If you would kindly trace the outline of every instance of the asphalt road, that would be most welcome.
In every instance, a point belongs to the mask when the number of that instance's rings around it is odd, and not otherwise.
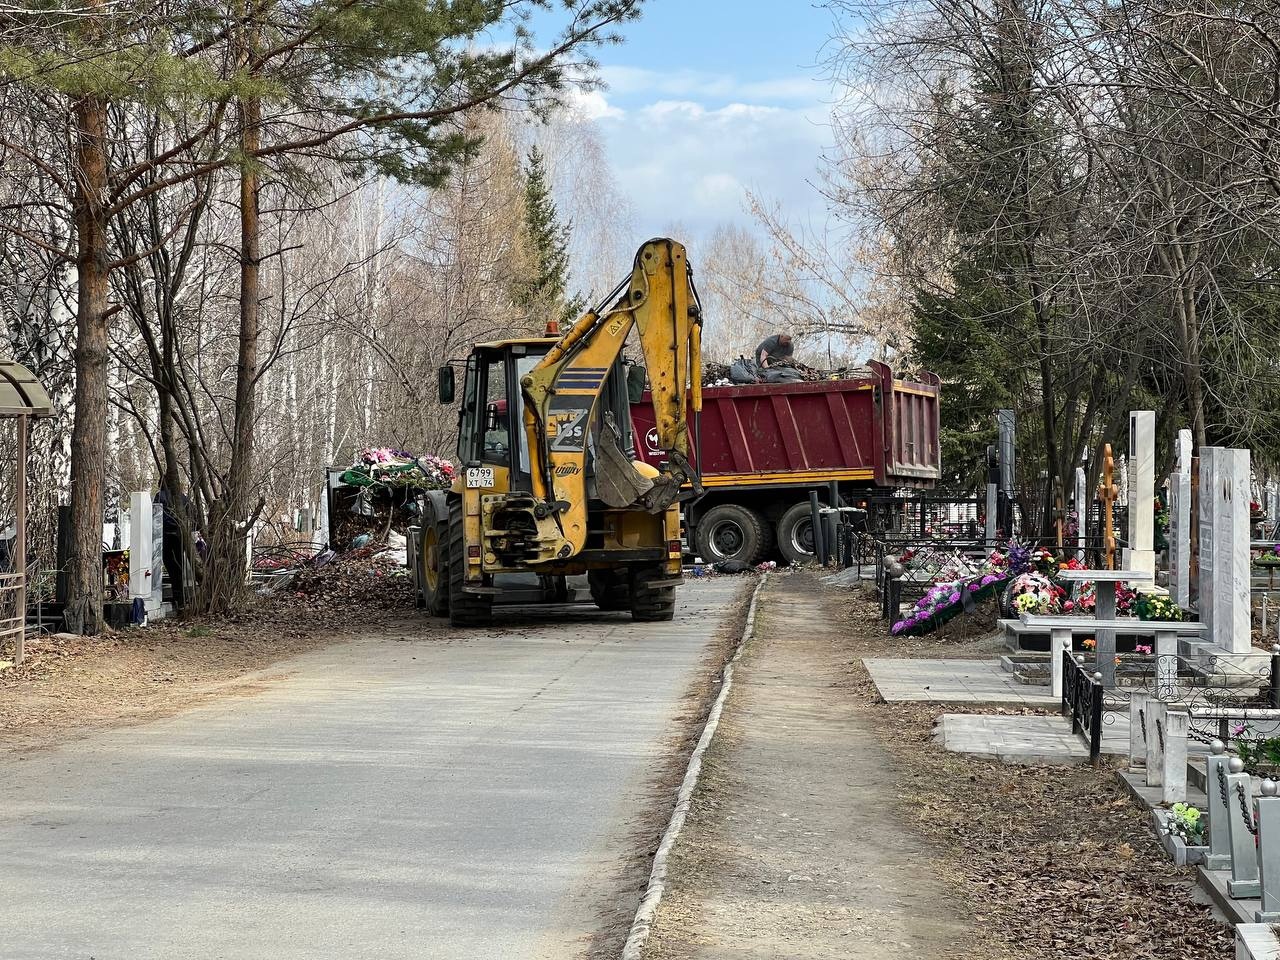
[[[62,747],[0,762],[0,956],[7,960],[187,960],[281,960],[574,958],[603,923],[599,905],[617,895],[618,872],[657,776],[671,759],[685,695],[712,666],[711,643],[742,583],[717,581],[684,587],[675,624],[637,625],[624,616],[582,611],[556,623],[525,615],[521,627],[405,642],[374,639],[329,648],[287,662],[288,675],[250,696],[223,699],[160,722],[101,732]]]

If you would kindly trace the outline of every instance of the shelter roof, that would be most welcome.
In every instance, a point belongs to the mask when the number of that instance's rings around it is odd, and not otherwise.
[[[0,417],[14,417],[24,415],[47,417],[53,415],[53,407],[47,392],[32,372],[21,364],[11,359],[0,359]]]

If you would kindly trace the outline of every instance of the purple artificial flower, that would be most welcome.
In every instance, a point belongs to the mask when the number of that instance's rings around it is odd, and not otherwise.
[[[961,598],[960,592],[956,591],[951,594],[948,601],[952,604],[958,603]]]

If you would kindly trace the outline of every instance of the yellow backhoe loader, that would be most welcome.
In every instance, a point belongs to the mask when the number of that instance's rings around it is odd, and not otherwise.
[[[684,246],[667,238],[646,242],[637,253],[631,275],[596,308],[587,312],[562,335],[476,344],[466,362],[459,425],[458,458],[462,465],[452,490],[427,493],[410,552],[420,604],[457,627],[487,624],[494,603],[520,596],[516,574],[538,574],[537,597],[553,603],[567,599],[566,576],[586,574],[594,602],[604,610],[629,610],[636,621],[671,620],[674,610],[674,588],[680,583],[682,551],[678,498],[683,485],[700,486],[690,458],[689,412],[701,410],[701,310]],[[634,452],[629,403],[647,388],[653,400],[659,447],[666,453],[658,469],[637,461]],[[441,403],[453,403],[456,386],[453,366],[441,367],[438,384]],[[630,363],[622,351],[632,333],[644,363]]]

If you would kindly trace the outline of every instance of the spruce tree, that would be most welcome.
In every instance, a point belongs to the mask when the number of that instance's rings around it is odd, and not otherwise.
[[[567,298],[570,224],[561,223],[547,176],[544,156],[536,145],[529,150],[525,173],[525,229],[531,253],[530,275],[516,292],[516,302],[526,312],[532,325],[543,327],[551,320],[566,322],[572,321],[582,308],[581,297]]]

